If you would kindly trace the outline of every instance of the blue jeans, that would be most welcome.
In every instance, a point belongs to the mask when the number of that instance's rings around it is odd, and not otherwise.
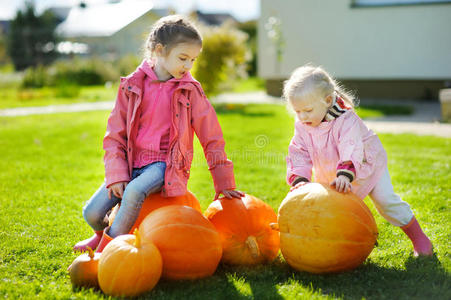
[[[83,209],[83,216],[87,223],[96,231],[102,231],[108,224],[106,216],[107,212],[114,207],[117,203],[121,202],[121,206],[109,231],[109,235],[114,238],[119,235],[128,233],[137,219],[144,200],[149,194],[157,192],[162,188],[164,181],[164,177],[166,166],[166,162],[155,162],[141,168],[133,169],[132,175],[132,179],[128,184],[124,191],[122,200],[116,196],[112,195],[111,199],[108,198],[108,190],[104,183],[100,187],[86,204]]]

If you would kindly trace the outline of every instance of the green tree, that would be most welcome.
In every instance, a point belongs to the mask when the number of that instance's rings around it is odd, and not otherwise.
[[[15,18],[11,21],[8,39],[8,53],[12,60],[16,70],[22,70],[30,66],[36,66],[42,64],[49,64],[58,56],[55,48],[57,40],[55,29],[57,25],[57,21],[54,15],[50,11],[46,11],[39,16],[36,15],[33,3],[28,2],[24,11],[19,10],[16,14]]]

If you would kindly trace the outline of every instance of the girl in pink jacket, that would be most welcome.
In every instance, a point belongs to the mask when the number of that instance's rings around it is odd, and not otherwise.
[[[285,83],[284,88],[284,96],[288,101],[289,105],[296,114],[295,132],[290,144],[287,160],[287,182],[293,189],[307,183],[311,180],[313,168],[315,181],[333,186],[337,191],[345,193],[352,191],[363,200],[368,194],[381,215],[393,225],[401,227],[413,243],[414,255],[432,255],[432,245],[429,239],[422,230],[408,204],[402,200],[394,191],[387,167],[387,158],[386,153],[377,135],[366,127],[366,126],[353,110],[353,101],[322,68],[307,65],[296,69]]]
[[[122,234],[128,233],[136,220],[144,200],[150,193],[161,192],[163,196],[177,196],[186,194],[190,168],[193,157],[193,137],[194,131],[203,147],[216,192],[215,199],[222,193],[227,198],[244,196],[242,192],[236,190],[232,162],[228,160],[224,148],[225,144],[215,111],[207,99],[200,84],[193,78],[189,72],[202,47],[202,40],[198,31],[191,23],[181,16],[168,16],[161,19],[155,23],[147,39],[145,46],[147,56],[135,72],[121,80],[115,106],[108,119],[107,130],[103,141],[105,172],[105,181],[86,204],[83,209],[83,216],[95,232],[92,237],[76,244],[73,250],[84,251],[88,246],[100,253],[112,238]],[[109,228],[105,219],[106,213],[120,201],[121,205],[113,224]]]

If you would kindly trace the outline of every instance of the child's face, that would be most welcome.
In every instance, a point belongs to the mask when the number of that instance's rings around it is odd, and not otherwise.
[[[326,114],[332,102],[332,97],[328,95],[324,102],[314,97],[294,97],[290,99],[290,103],[292,107],[296,113],[297,117],[303,124],[314,127],[320,125]]]
[[[180,43],[175,46],[166,54],[162,51],[160,55],[157,56],[157,63],[161,69],[171,76],[178,79],[184,76],[192,67],[194,62],[200,53],[201,51],[201,45],[196,43]]]

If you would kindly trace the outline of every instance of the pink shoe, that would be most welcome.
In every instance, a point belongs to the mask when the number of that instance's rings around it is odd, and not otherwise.
[[[414,216],[410,222],[406,225],[401,227],[401,228],[410,239],[414,247],[414,256],[418,257],[419,256],[433,256],[433,245],[429,239],[422,230],[418,222]]]
[[[83,252],[88,251],[87,246],[88,246],[92,249],[96,249],[102,237],[103,231],[95,231],[94,235],[89,238],[79,242],[73,247],[74,252],[78,252],[76,251]]]

